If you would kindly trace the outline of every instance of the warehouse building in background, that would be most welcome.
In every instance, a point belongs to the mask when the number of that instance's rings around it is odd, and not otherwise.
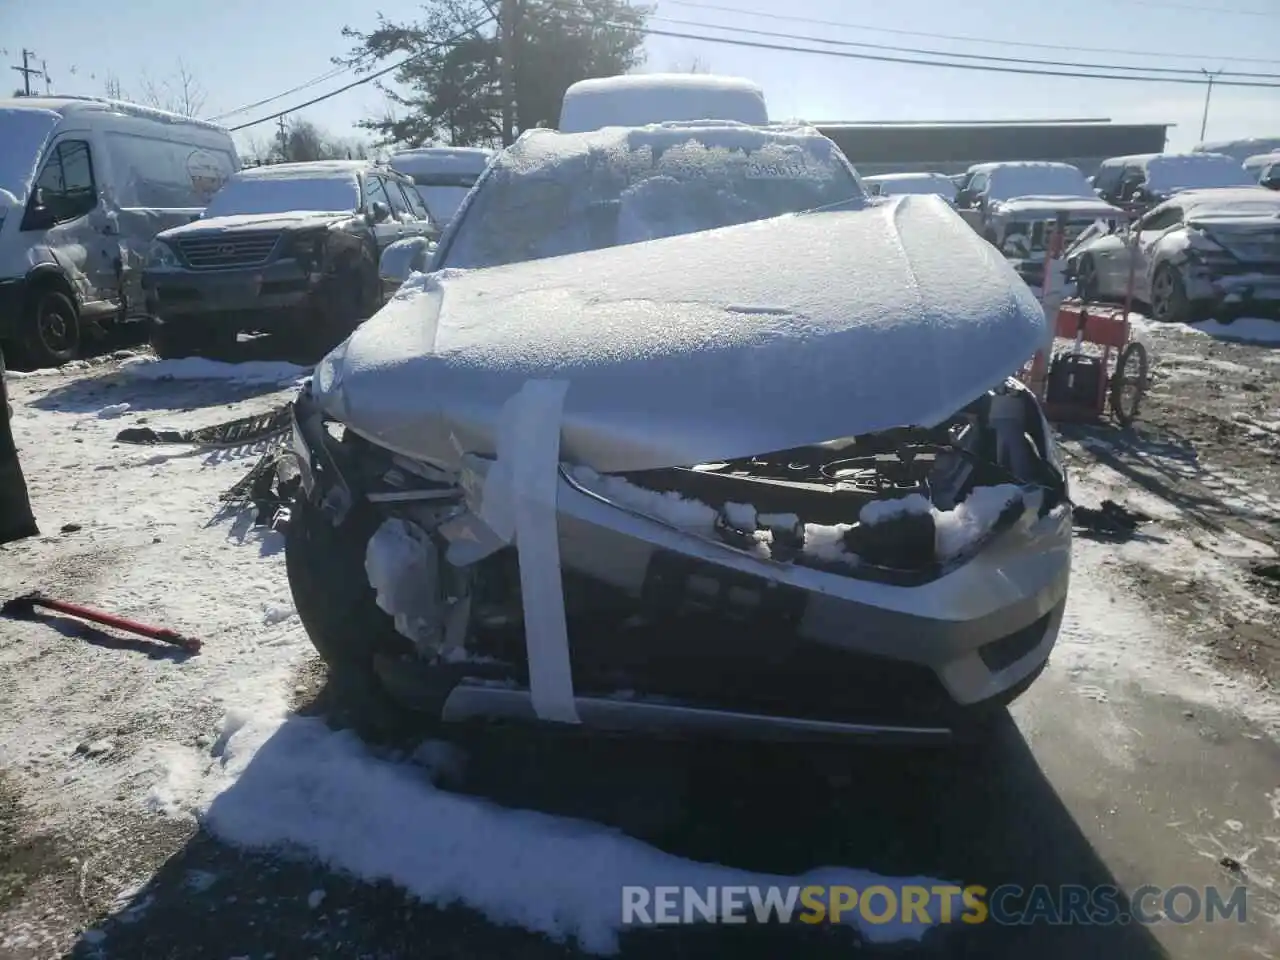
[[[974,163],[1003,161],[1034,160],[1073,163],[1090,177],[1103,160],[1113,157],[1165,151],[1169,124],[1115,124],[1106,119],[1007,121],[952,123],[931,122],[895,123],[852,123],[838,122],[813,124],[825,135],[835,141],[862,176],[903,171],[963,172]]]

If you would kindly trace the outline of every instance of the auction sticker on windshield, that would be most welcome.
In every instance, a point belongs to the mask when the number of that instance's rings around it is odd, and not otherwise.
[[[804,161],[792,159],[777,161],[770,161],[748,160],[746,170],[746,176],[751,179],[805,179],[811,176],[808,166]]]

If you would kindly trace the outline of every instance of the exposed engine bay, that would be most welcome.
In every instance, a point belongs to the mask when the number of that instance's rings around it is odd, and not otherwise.
[[[1030,394],[1013,380],[975,401],[946,423],[930,429],[907,428],[819,443],[732,461],[602,476],[584,468],[562,468],[562,476],[575,488],[624,510],[753,557],[898,585],[921,583],[936,577],[1024,515],[1043,515],[1066,500],[1065,478],[1055,459],[1046,423]],[[348,433],[343,444],[359,446],[360,485],[383,519],[370,539],[365,566],[381,607],[422,652],[461,653],[472,626],[518,620],[521,606],[513,551],[498,542],[484,544],[457,480],[434,467],[405,460]],[[576,581],[587,606],[630,604],[642,590],[611,590],[588,570],[566,570],[566,593]],[[962,540],[945,534],[954,517],[964,521]],[[985,516],[963,516],[973,503],[986,503]],[[572,613],[576,598],[565,597]]]

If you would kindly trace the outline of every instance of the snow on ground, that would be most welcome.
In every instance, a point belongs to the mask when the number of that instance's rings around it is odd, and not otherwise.
[[[258,451],[207,452],[185,447],[146,448],[113,443],[117,430],[145,419],[189,426],[219,422],[287,400],[293,391],[264,392],[229,406],[221,402],[232,390],[264,379],[264,370],[252,364],[240,375],[222,365],[179,365],[178,369],[229,376],[221,382],[182,379],[136,383],[131,408],[101,419],[137,371],[173,370],[175,365],[128,363],[121,374],[72,382],[20,377],[13,385],[14,429],[43,536],[4,549],[0,588],[8,596],[36,588],[199,637],[205,643],[200,656],[104,646],[41,624],[7,623],[0,649],[0,767],[14,772],[43,827],[110,830],[127,817],[194,817],[227,841],[254,847],[291,847],[360,877],[391,880],[429,903],[467,903],[496,922],[513,923],[607,954],[617,946],[622,884],[674,885],[832,883],[901,885],[938,883],[935,879],[882,877],[839,865],[820,865],[800,878],[777,877],[678,858],[598,824],[507,808],[435,787],[421,765],[379,757],[348,733],[335,733],[319,719],[290,716],[287,704],[298,670],[313,654],[289,601],[279,534],[250,529],[248,517],[215,519],[219,494],[250,469]],[[928,925],[864,925],[868,940],[919,939]]]
[[[1205,336],[1223,340],[1264,345],[1280,345],[1280,320],[1261,317],[1241,317],[1230,323],[1223,323],[1217,320],[1209,320],[1186,324],[1165,324],[1149,319],[1145,315],[1131,312],[1129,317],[1136,333],[1144,335],[1148,338],[1152,335],[1158,336],[1162,333],[1178,333]]]
[[[1264,729],[1274,739],[1280,739],[1280,701],[1264,685],[1249,678],[1228,676],[1214,665],[1204,647],[1191,647],[1170,651],[1167,640],[1170,630],[1160,612],[1125,590],[1124,568],[1134,565],[1157,571],[1187,586],[1196,578],[1209,583],[1216,600],[1202,611],[1205,623],[1230,613],[1245,618],[1263,611],[1264,603],[1241,583],[1238,568],[1229,563],[1232,554],[1274,555],[1270,548],[1225,531],[1208,545],[1200,534],[1195,538],[1167,523],[1181,515],[1173,506],[1146,493],[1115,484],[1119,475],[1103,466],[1072,472],[1072,498],[1079,505],[1095,507],[1108,498],[1153,517],[1154,522],[1140,528],[1140,535],[1125,543],[1101,543],[1077,536],[1074,545],[1071,591],[1066,616],[1050,668],[1072,677],[1083,696],[1094,696],[1105,688],[1108,697],[1160,694],[1244,716]],[[1155,649],[1164,647],[1172,656],[1156,656]]]

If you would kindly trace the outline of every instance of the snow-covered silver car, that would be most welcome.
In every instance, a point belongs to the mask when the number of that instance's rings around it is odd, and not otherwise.
[[[1124,299],[1132,271],[1134,300],[1148,304],[1155,320],[1181,322],[1213,316],[1228,320],[1251,312],[1273,313],[1280,305],[1280,193],[1256,186],[1184,191],[1152,209],[1128,228],[1084,239],[1068,253],[1068,266],[1083,299]]]
[[[811,128],[710,123],[667,124],[570,134],[532,130],[496,159],[444,234],[429,271],[409,278],[390,303],[320,363],[295,405],[294,442],[302,483],[287,532],[287,566],[298,613],[335,679],[377,703],[398,702],[445,721],[520,718],[636,732],[687,731],[754,737],[866,737],[944,740],[1020,693],[1042,670],[1059,630],[1069,581],[1071,520],[1064,473],[1036,399],[1008,377],[1045,342],[1044,311],[1006,263],[937,196],[869,200],[838,148]]]

